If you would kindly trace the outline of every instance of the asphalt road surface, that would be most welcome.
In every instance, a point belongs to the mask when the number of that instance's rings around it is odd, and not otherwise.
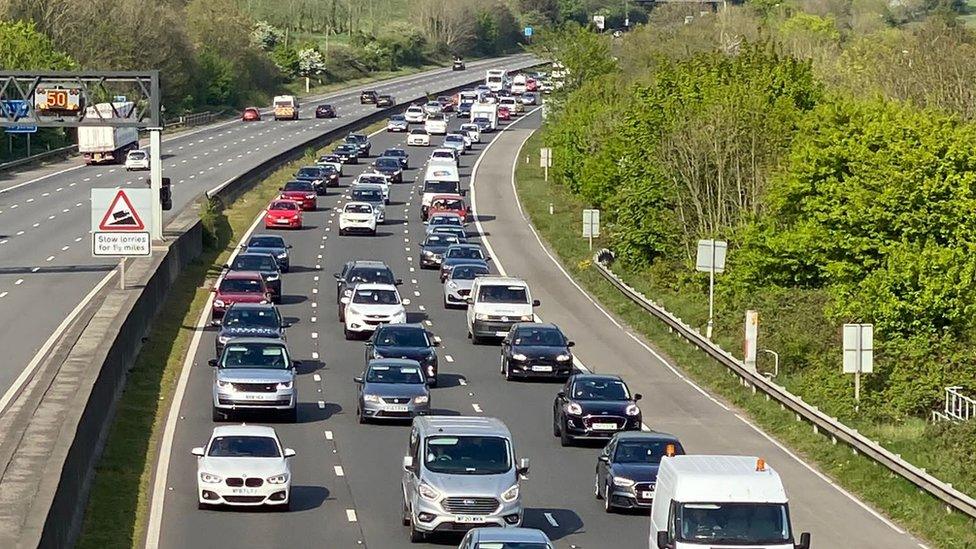
[[[117,265],[117,260],[91,257],[89,188],[142,187],[149,172],[126,172],[122,166],[84,166],[80,160],[74,159],[56,165],[14,175],[0,173],[0,346],[6,358],[0,366],[0,396],[11,390],[12,384],[68,315]],[[261,122],[244,123],[234,120],[164,137],[162,148],[163,175],[172,179],[174,209],[164,213],[167,221],[203,193],[305,140],[375,111],[374,105],[359,105],[360,87],[302,102],[301,120],[276,122],[266,115]],[[391,94],[401,103],[422,95],[428,90],[434,93],[482,78],[487,68],[525,66],[530,58],[523,55],[510,58],[471,62],[466,71],[453,72],[447,68],[362,86]],[[314,120],[314,106],[326,102],[334,104],[340,117],[335,119]]]
[[[296,324],[287,332],[291,353],[304,362],[297,384],[301,403],[298,424],[274,424],[284,444],[299,452],[293,460],[292,512],[197,510],[195,490],[196,461],[188,450],[205,443],[212,429],[210,392],[214,329],[200,323],[189,370],[177,391],[176,409],[167,428],[157,484],[148,547],[364,547],[379,549],[410,547],[407,529],[401,525],[401,460],[407,449],[408,427],[403,424],[357,424],[355,413],[356,387],[351,378],[363,370],[363,342],[345,340],[336,316],[334,274],[345,261],[358,258],[384,260],[401,278],[410,322],[423,322],[441,339],[439,386],[431,390],[434,413],[501,417],[513,432],[517,456],[532,458],[531,471],[521,487],[526,508],[524,526],[544,529],[560,548],[647,548],[649,517],[640,513],[606,514],[593,495],[593,475],[598,447],[561,448],[551,429],[551,407],[558,383],[506,382],[499,373],[498,345],[473,345],[466,337],[462,310],[444,310],[436,271],[420,271],[417,246],[424,233],[415,182],[430,150],[410,147],[411,163],[403,184],[393,186],[391,206],[377,236],[339,236],[336,209],[343,201],[350,176],[344,177],[342,192],[319,198],[319,210],[305,215],[305,230],[283,233],[292,245],[292,271],[284,276],[282,314]],[[473,199],[479,223],[468,227],[472,235],[482,230],[495,268],[526,278],[543,305],[536,311],[546,321],[557,322],[577,344],[575,350],[584,365],[597,371],[622,373],[635,391],[643,393],[644,419],[650,426],[678,434],[689,452],[763,455],[784,476],[791,497],[795,530],[812,532],[816,548],[917,548],[917,542],[886,523],[799,462],[729,408],[688,383],[607,316],[558,269],[522,217],[511,187],[512,167],[528,129],[538,125],[538,114],[527,116],[508,131],[487,135],[496,141],[478,164]],[[476,160],[487,148],[484,141],[462,158],[461,173],[465,188]],[[372,137],[373,151],[404,144],[404,134],[381,134]],[[432,545],[457,547],[458,537],[430,541]]]

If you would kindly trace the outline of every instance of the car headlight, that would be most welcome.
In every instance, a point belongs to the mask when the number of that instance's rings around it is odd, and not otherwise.
[[[512,355],[512,359],[513,359],[517,361],[523,361],[527,360],[527,356],[521,353],[516,353]]]
[[[209,473],[205,472],[201,472],[199,475],[200,480],[205,483],[214,484],[223,482],[222,477]]]
[[[571,355],[567,354],[561,354],[556,357],[557,362],[558,361],[567,361],[571,359]]]
[[[435,489],[426,483],[421,483],[418,488],[418,492],[420,496],[426,500],[434,502],[438,500],[441,496],[440,492]]]
[[[373,358],[377,359],[381,359],[386,357],[384,355],[376,349],[374,347],[373,352]]]
[[[520,318],[521,321],[526,322],[530,322],[534,320],[534,319],[533,315],[522,315]]]
[[[228,336],[218,336],[218,342],[223,345],[227,344],[231,338]]]
[[[424,254],[425,257],[432,257],[435,255],[433,251],[429,250],[424,250],[423,254]]]
[[[476,313],[475,315],[475,319],[478,320],[488,320],[489,316],[488,314],[480,313]]]
[[[281,276],[277,273],[273,273],[269,275],[267,279],[269,281],[274,281],[279,279],[280,277]]]
[[[231,388],[233,384],[230,382],[221,380],[217,380],[217,384],[219,388]]]
[[[627,478],[614,476],[613,479],[613,485],[621,487],[631,487],[635,485],[635,481]]]
[[[291,381],[286,381],[284,382],[279,382],[277,385],[277,389],[289,389],[293,386]]]
[[[269,484],[283,484],[287,482],[289,478],[289,473],[284,473],[269,477],[266,479]]]
[[[448,282],[448,287],[452,289],[456,289],[459,287],[457,283],[454,281],[452,280]]]
[[[429,396],[425,395],[421,395],[414,398],[414,403],[417,404],[427,404],[429,401]]]
[[[519,498],[519,485],[515,484],[507,490],[501,495],[502,500],[506,502],[512,502]]]
[[[429,365],[427,369],[427,372],[428,376],[433,377],[435,374],[435,370],[433,365]]]
[[[626,409],[626,415],[631,416],[636,416],[641,414],[641,411],[639,407],[635,404],[630,404]]]
[[[287,253],[283,253],[285,252],[276,255],[277,260],[278,259],[283,259],[287,258]]]
[[[582,415],[582,407],[578,403],[574,402],[569,402],[564,408],[566,413],[572,415]]]
[[[217,307],[223,307],[225,304],[222,300],[218,299],[215,299],[213,304]]]
[[[350,296],[352,292],[352,290],[348,288],[343,291],[343,296]]]
[[[366,402],[379,403],[381,400],[379,396],[371,394],[364,394],[363,397],[364,402]]]

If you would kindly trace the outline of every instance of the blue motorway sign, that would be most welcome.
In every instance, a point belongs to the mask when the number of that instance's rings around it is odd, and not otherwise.
[[[524,35],[527,37],[531,37],[533,34],[533,28],[529,26],[528,26],[524,28]]]
[[[3,118],[17,118],[26,117],[29,113],[29,106],[27,100],[4,100],[0,102],[0,109],[2,109]],[[33,133],[37,132],[37,125],[23,124],[16,125],[3,128],[6,133]]]

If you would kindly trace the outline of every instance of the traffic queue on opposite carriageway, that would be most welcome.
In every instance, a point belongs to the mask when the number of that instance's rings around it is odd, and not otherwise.
[[[418,214],[426,225],[417,260],[419,270],[437,269],[444,309],[455,309],[471,343],[499,342],[498,370],[504,381],[552,379],[563,381],[552,401],[552,433],[564,447],[589,440],[605,443],[594,465],[593,494],[607,512],[623,509],[647,509],[653,517],[649,548],[737,546],[809,548],[808,534],[794,542],[785,492],[775,470],[757,458],[688,455],[678,436],[646,429],[639,395],[618,375],[589,373],[573,355],[574,342],[556,324],[541,322],[534,312],[540,303],[525,280],[492,274],[491,259],[468,224],[472,217],[457,170],[460,157],[496,125],[499,104],[515,116],[521,111],[503,90],[459,93],[462,103],[473,93],[480,108],[471,109],[458,135],[445,131],[444,144],[430,154],[424,179],[418,181]],[[528,459],[519,457],[509,427],[496,418],[430,415],[441,370],[437,350],[442,341],[422,324],[408,322],[409,300],[399,294],[402,281],[388,264],[374,258],[347,262],[335,273],[337,317],[346,339],[366,339],[361,373],[355,376],[358,423],[401,421],[409,424],[409,441],[402,463],[402,519],[414,543],[439,533],[464,532],[460,548],[507,547],[552,548],[542,531],[520,527],[524,518],[521,483],[529,469]],[[298,414],[297,368],[302,363],[289,353],[286,322],[274,305],[282,293],[282,274],[291,266],[288,237],[278,234],[253,234],[215,286],[212,317],[217,327],[212,394],[214,422],[249,413],[270,414],[295,422]],[[206,444],[191,451],[198,458],[198,501],[201,508],[222,505],[289,507],[292,476],[289,460],[295,455],[269,426],[217,426]],[[317,199],[339,184],[343,165],[370,158],[371,144],[366,135],[350,134],[334,153],[321,157],[316,165],[303,167],[269,206],[264,219],[266,229],[302,228],[301,214],[318,210]],[[402,148],[388,148],[349,189],[349,199],[339,210],[340,235],[377,234],[377,226],[385,224],[391,186],[403,182],[410,154]],[[443,102],[422,106],[434,116],[445,117]],[[393,119],[408,125],[429,122],[409,114]],[[485,105],[494,105],[495,116],[486,115]]]

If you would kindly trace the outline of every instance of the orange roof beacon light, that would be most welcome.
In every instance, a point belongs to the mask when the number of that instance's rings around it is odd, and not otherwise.
[[[757,458],[756,467],[756,471],[759,472],[765,472],[766,468],[766,464],[764,459],[762,458]]]
[[[674,444],[670,443],[666,445],[665,454],[668,457],[674,457],[676,453],[676,448]]]

